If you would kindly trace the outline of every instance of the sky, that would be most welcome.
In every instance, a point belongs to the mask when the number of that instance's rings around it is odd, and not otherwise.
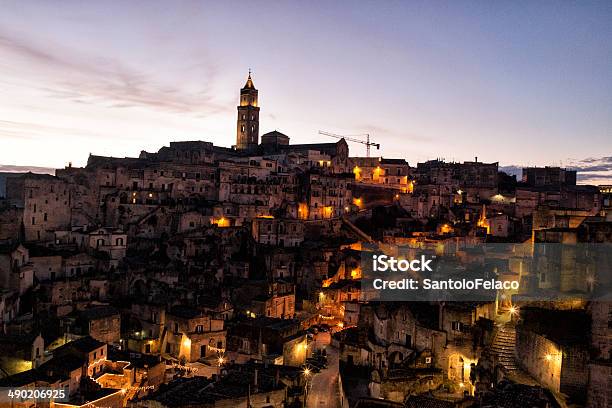
[[[250,67],[259,94],[261,134],[276,129],[290,136],[292,143],[327,142],[335,140],[318,134],[318,130],[350,135],[368,133],[382,148],[375,155],[406,158],[411,165],[429,159],[497,161],[510,171],[528,165],[560,165],[578,168],[581,181],[612,183],[612,2],[608,1],[283,1],[26,1],[0,0],[0,172],[18,166],[50,168],[85,165],[88,155],[137,156],[141,150],[154,151],[174,140],[206,140],[225,147],[235,144],[236,104]],[[350,144],[351,155],[365,156],[365,145]]]

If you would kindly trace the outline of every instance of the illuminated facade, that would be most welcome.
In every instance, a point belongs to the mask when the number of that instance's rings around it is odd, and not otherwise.
[[[253,83],[250,72],[245,86],[240,90],[240,105],[238,106],[237,133],[236,146],[237,150],[246,151],[251,151],[256,150],[259,142],[259,119],[258,92]]]

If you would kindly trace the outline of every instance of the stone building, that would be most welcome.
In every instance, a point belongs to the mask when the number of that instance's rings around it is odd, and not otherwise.
[[[0,244],[0,288],[14,291],[22,295],[33,286],[34,270],[29,258],[29,252],[27,248],[20,244]]]
[[[70,186],[63,179],[49,175],[28,173],[21,176],[7,179],[7,200],[23,209],[21,223],[23,227],[25,241],[53,241],[53,231],[59,229],[65,229],[70,226],[71,218],[70,208],[71,204],[71,197]]]
[[[226,331],[224,327],[224,320],[214,318],[196,309],[184,306],[176,306],[166,313],[166,323],[161,342],[162,353],[164,352],[171,355],[176,358],[183,359],[188,362],[194,362],[211,356],[217,358],[225,353],[226,345]]]
[[[94,306],[78,313],[76,321],[75,330],[78,330],[80,335],[89,335],[94,339],[103,343],[119,345],[121,337],[121,319],[120,312],[115,308],[108,306]]]
[[[256,242],[266,245],[271,245],[281,247],[298,247],[304,240],[304,224],[301,220],[283,219],[277,219],[273,217],[259,217],[252,220],[252,235]]]
[[[45,352],[44,340],[39,333],[32,333],[30,334],[0,334],[0,366],[4,375],[14,375],[37,367],[44,362],[44,350]]]
[[[522,169],[522,182],[530,186],[551,186],[572,185],[576,185],[576,177],[577,173],[576,170],[571,170],[563,168],[545,166],[547,167],[530,167]]]
[[[589,354],[588,344],[584,335],[590,328],[590,318],[584,311],[570,311],[548,310],[532,308],[521,308],[521,323],[517,326],[516,353],[519,364],[532,376],[548,388],[558,393],[562,393],[580,402],[584,403],[587,388],[589,367],[588,368]]]
[[[610,406],[612,403],[612,302],[606,299],[597,299],[589,305],[592,320],[591,331],[591,343],[593,350],[596,350],[596,355],[591,360],[588,365],[588,377],[587,408],[601,408]]]

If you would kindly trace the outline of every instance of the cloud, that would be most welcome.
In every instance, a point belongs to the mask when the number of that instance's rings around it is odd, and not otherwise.
[[[100,133],[90,130],[82,130],[82,129],[53,126],[31,122],[0,120],[0,137],[21,140],[40,140],[43,138],[57,136],[65,136],[86,138],[95,139],[104,137],[104,133]],[[122,136],[123,139],[139,139],[127,136]]]
[[[570,167],[575,169],[582,173],[589,172],[597,172],[612,171],[612,156],[605,156],[607,157],[595,158],[589,158],[574,162],[570,164]]]
[[[177,85],[168,85],[158,72],[148,72],[127,67],[116,60],[83,54],[71,49],[65,49],[55,44],[40,45],[24,36],[19,37],[0,32],[0,61],[0,74],[3,83],[12,83],[22,87],[25,83],[50,97],[85,104],[96,104],[108,107],[121,109],[139,107],[174,113],[199,114],[207,113],[212,114],[224,111],[228,104],[219,102],[212,93],[212,86],[217,72],[215,64],[205,60],[199,63],[190,62],[178,71],[194,71],[204,84],[196,87],[190,86],[187,81],[179,81]],[[172,79],[180,78],[182,72],[178,72]]]

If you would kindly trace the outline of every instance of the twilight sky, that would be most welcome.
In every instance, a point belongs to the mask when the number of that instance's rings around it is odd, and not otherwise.
[[[289,135],[294,143],[334,140],[317,134],[318,129],[349,134],[369,132],[385,157],[405,157],[411,164],[436,157],[459,160],[499,161],[501,165],[566,165],[585,170],[581,179],[604,183],[612,171],[612,1],[578,1],[376,1],[326,2],[210,1],[0,1],[0,171],[8,165],[62,167],[70,161],[83,166],[89,153],[118,156],[137,156],[141,149],[154,151],[174,140],[206,140],[225,147],[235,143],[235,123],[239,89],[244,83],[248,68],[252,68],[255,86],[260,90],[261,133],[276,129]],[[350,144],[352,155],[366,155],[364,146]]]

